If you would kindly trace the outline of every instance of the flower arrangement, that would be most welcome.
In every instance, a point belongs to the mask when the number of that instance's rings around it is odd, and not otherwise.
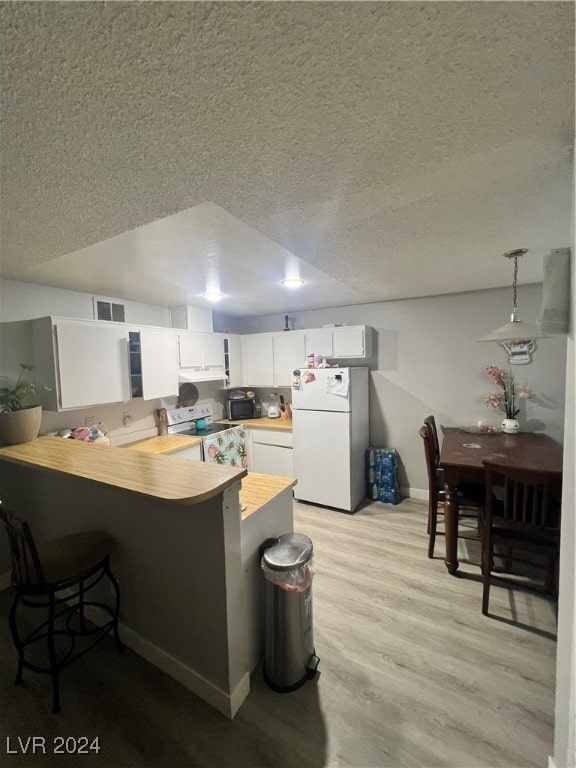
[[[530,392],[524,388],[517,388],[515,383],[513,374],[509,371],[505,371],[493,365],[488,365],[486,369],[489,379],[495,384],[502,388],[502,392],[490,393],[485,398],[486,405],[495,408],[504,412],[507,419],[515,419],[520,410],[517,406],[517,399],[526,399],[531,396]]]

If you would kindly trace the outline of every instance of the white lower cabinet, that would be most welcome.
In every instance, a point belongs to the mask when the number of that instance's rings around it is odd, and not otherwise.
[[[294,477],[293,466],[292,433],[275,430],[250,429],[250,446],[249,469],[254,472],[282,477]]]
[[[202,449],[201,444],[200,444],[187,448],[185,448],[179,451],[169,454],[173,457],[180,458],[197,461],[202,461]]]

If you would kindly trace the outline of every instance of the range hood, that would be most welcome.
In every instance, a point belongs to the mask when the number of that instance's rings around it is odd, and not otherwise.
[[[208,368],[204,369],[200,368],[180,368],[178,371],[178,375],[179,381],[183,382],[188,381],[192,382],[207,381],[223,381],[227,378],[223,367],[217,367],[215,368]]]

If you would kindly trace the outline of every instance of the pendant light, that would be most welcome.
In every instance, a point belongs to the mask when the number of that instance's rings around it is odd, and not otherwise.
[[[518,318],[517,295],[518,258],[522,257],[529,250],[524,248],[508,251],[502,255],[507,258],[514,260],[513,287],[513,310],[510,318],[510,322],[502,326],[491,333],[477,340],[479,341],[514,342],[531,340],[544,337],[539,327],[533,324],[523,322]]]

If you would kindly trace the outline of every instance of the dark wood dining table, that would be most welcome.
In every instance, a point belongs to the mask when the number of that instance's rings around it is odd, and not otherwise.
[[[513,435],[501,433],[478,433],[457,428],[445,428],[440,455],[439,466],[444,470],[445,494],[444,510],[445,514],[445,533],[446,551],[445,564],[450,574],[455,574],[459,565],[457,555],[459,510],[456,493],[459,483],[484,483],[484,460],[490,460],[516,468],[543,470],[555,473],[562,477],[563,447],[549,436],[543,434],[519,432]]]

